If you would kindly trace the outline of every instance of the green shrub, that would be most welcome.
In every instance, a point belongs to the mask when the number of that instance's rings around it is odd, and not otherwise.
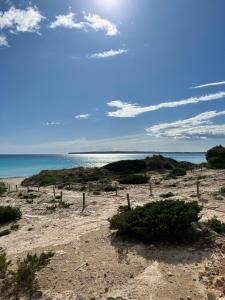
[[[150,242],[155,241],[175,241],[186,240],[190,238],[194,230],[192,226],[192,222],[198,222],[199,218],[198,215],[201,209],[197,202],[191,202],[185,203],[184,201],[172,200],[160,200],[162,201],[152,202],[141,207],[137,207],[131,210],[123,209],[119,213],[109,220],[110,224],[110,228],[118,230],[118,233],[129,237],[133,237]]]
[[[111,185],[108,185],[104,187],[104,191],[107,192],[111,192],[116,191],[116,187]]]
[[[22,214],[19,208],[17,208],[9,206],[0,206],[0,224],[8,222],[13,221],[20,219]]]
[[[4,195],[4,194],[7,190],[6,186],[4,182],[0,182],[0,196]]]
[[[32,293],[38,286],[37,284],[36,273],[49,264],[50,260],[54,255],[52,252],[42,253],[39,255],[35,255],[27,254],[27,257],[23,260],[17,262],[17,268],[14,270],[8,270],[9,262],[7,262],[6,255],[3,251],[0,255],[0,273],[4,279],[3,283],[1,287],[1,291],[4,296],[4,299],[11,299],[11,296],[15,297],[15,299],[20,299],[19,295],[29,295],[29,300]]]
[[[175,177],[178,176],[185,176],[187,172],[186,171],[185,169],[181,168],[177,168],[173,169],[170,173],[170,175],[175,176]]]
[[[108,164],[105,166],[103,167],[106,169],[117,174],[129,174],[143,172],[146,170],[146,165],[144,160],[121,160],[123,161],[119,161]]]
[[[216,146],[208,150],[206,154],[206,158],[208,163],[208,167],[214,169],[225,169],[225,147],[221,146]]]
[[[5,278],[6,272],[7,274],[8,266],[10,265],[10,261],[7,261],[7,257],[5,252],[1,249],[0,250],[0,279],[1,279]]]
[[[222,196],[225,196],[225,187],[221,188],[221,191],[220,192]]]
[[[123,177],[122,177],[118,180],[120,184],[143,184],[148,183],[149,179],[149,177],[144,175],[128,175]]]
[[[171,192],[167,192],[169,193],[160,194],[160,197],[163,198],[169,198],[174,196],[175,195]]]
[[[205,225],[214,231],[218,233],[225,233],[225,223],[224,223],[219,220],[218,220],[215,216],[203,223]]]
[[[0,231],[0,237],[5,236],[10,234],[12,232],[8,229],[4,229],[6,230]]]

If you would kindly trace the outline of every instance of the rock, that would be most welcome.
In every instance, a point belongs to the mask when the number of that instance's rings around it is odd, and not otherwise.
[[[191,300],[193,299],[189,296],[187,296],[187,300]]]
[[[166,274],[170,277],[172,277],[174,275],[170,272],[169,272]]]

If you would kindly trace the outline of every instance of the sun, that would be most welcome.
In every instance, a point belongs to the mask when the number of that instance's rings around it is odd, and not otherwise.
[[[110,9],[112,9],[116,8],[120,6],[121,0],[95,0],[96,4],[100,7]]]

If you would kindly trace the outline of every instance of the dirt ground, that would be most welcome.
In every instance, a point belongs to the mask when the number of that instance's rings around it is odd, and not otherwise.
[[[10,259],[14,261],[25,256],[28,252],[35,253],[50,250],[56,252],[50,264],[38,274],[38,281],[42,294],[41,299],[88,300],[106,299],[145,300],[207,300],[223,299],[225,290],[225,241],[224,237],[218,237],[213,248],[206,245],[202,247],[192,246],[146,245],[132,241],[119,241],[109,229],[108,219],[115,214],[119,206],[126,204],[126,194],[129,192],[132,206],[141,205],[148,202],[160,199],[160,194],[170,192],[174,194],[173,198],[187,201],[198,200],[196,193],[196,179],[200,176],[200,201],[204,206],[201,216],[203,221],[215,215],[225,222],[225,197],[219,194],[221,187],[225,187],[225,171],[202,170],[196,170],[179,179],[161,180],[162,175],[156,174],[153,181],[153,196],[149,196],[149,186],[130,186],[118,191],[118,197],[114,192],[97,195],[89,194],[86,199],[87,207],[82,215],[82,192],[67,191],[63,189],[63,201],[72,205],[68,208],[54,208],[53,188],[43,188],[38,192],[36,187],[33,193],[37,197],[32,201],[25,199],[21,199],[21,193],[26,195],[26,190],[20,186],[21,178],[3,180],[10,184],[10,191],[6,197],[0,198],[0,205],[11,205],[20,207],[23,213],[22,218],[18,223],[19,227],[18,231],[13,231],[7,236],[0,237],[0,246],[5,249]],[[15,191],[18,184],[19,191]],[[61,192],[56,190],[57,195]]]

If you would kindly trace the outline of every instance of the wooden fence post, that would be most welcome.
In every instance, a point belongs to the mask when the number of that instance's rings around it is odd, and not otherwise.
[[[82,213],[85,209],[86,205],[86,196],[84,192],[83,194],[83,198],[82,209]]]
[[[117,181],[115,184],[115,188],[116,196],[118,196],[118,190]]]
[[[63,199],[63,192],[61,190],[60,195],[60,202],[62,205]]]
[[[53,185],[53,191],[54,199],[56,196],[55,191],[55,187]]]
[[[18,191],[18,186],[16,184],[16,191]]]
[[[130,198],[129,193],[127,193],[127,197],[128,209],[130,210],[131,209]]]
[[[197,196],[197,198],[200,199],[200,182],[198,179],[196,182]]]
[[[10,184],[8,184],[8,192],[10,192],[11,188]]]
[[[149,182],[150,196],[153,196],[152,185],[151,178]]]
[[[40,190],[40,186],[38,186],[38,193]]]

